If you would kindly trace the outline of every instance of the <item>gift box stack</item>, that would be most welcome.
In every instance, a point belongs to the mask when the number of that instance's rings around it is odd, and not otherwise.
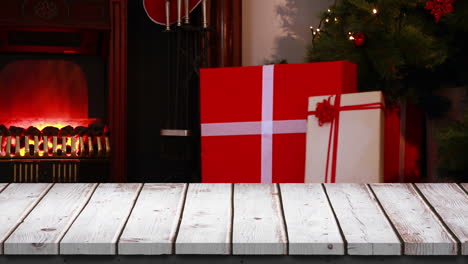
[[[384,182],[384,132],[385,128],[384,99],[380,92],[357,93],[357,65],[344,61],[329,62],[206,69],[201,70],[200,98],[201,102],[201,131],[202,183],[293,183],[316,182]],[[400,134],[393,133],[385,136],[400,138]]]

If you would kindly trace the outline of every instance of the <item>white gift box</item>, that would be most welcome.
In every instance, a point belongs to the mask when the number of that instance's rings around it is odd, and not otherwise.
[[[362,93],[344,94],[338,96],[318,96],[309,98],[309,112],[307,132],[306,155],[306,164],[305,183],[378,183],[383,182],[384,142],[384,129],[383,96],[381,92],[366,92]],[[328,116],[334,116],[333,121],[320,124],[318,116],[325,116],[321,106],[317,114],[317,103],[323,104],[324,100],[328,100],[332,108],[328,112]],[[334,112],[336,101],[339,105],[338,110]]]

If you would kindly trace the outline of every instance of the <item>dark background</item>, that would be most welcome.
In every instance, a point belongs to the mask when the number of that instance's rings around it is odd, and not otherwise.
[[[168,44],[168,39],[173,33],[164,32],[165,27],[154,23],[148,17],[143,7],[143,1],[128,1],[128,8],[128,124],[128,182],[200,182],[199,166],[198,99],[198,84],[197,75],[193,76],[188,97],[179,94],[177,98],[184,101],[187,97],[189,101],[188,111],[189,115],[187,123],[194,135],[190,137],[160,137],[160,128],[168,128],[169,119],[174,119],[172,107],[175,101],[168,96],[172,90],[168,88],[169,77],[172,84],[175,80],[174,71],[175,64],[169,65],[169,60],[174,61],[176,54],[173,42]],[[192,14],[192,21],[199,20],[200,13],[199,7]],[[187,38],[196,38],[197,34],[193,34]],[[181,103],[182,108],[187,103]],[[171,98],[176,98],[173,93]]]

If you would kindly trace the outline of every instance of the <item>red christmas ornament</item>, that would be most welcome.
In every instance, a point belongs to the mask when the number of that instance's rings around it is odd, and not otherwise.
[[[365,42],[366,38],[365,34],[361,32],[354,34],[353,37],[353,43],[358,47],[362,46]]]
[[[439,22],[442,17],[449,13],[453,13],[454,11],[453,4],[456,0],[431,0],[426,3],[425,8],[425,9],[430,10],[432,15],[434,15],[436,22]]]

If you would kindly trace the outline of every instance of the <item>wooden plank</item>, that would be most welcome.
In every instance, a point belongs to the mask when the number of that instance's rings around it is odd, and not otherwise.
[[[187,184],[145,184],[119,241],[118,246],[118,251],[119,255],[154,255],[171,254],[173,250],[173,246],[182,212]]]
[[[60,243],[60,254],[67,255],[112,255],[116,254],[116,244],[126,222],[138,196],[142,184],[100,184],[97,188],[87,205],[72,225]]]
[[[232,209],[232,184],[190,184],[188,189],[181,223],[175,246],[175,254],[209,254],[226,255],[231,253]]]
[[[78,215],[84,207],[98,184],[55,184],[41,201],[37,205],[5,242],[4,247],[5,254],[24,255],[58,255],[59,251],[59,243],[65,233]]]
[[[0,183],[0,192],[1,192],[9,185],[7,183]]]
[[[234,187],[234,210],[233,233],[233,239],[232,246],[234,255],[283,255],[287,254],[287,237],[284,220],[282,216],[281,203],[279,196],[279,190],[277,184],[236,184]]]
[[[286,226],[288,235],[289,247],[289,255],[344,255],[344,243],[337,223],[323,188],[321,184],[281,184],[280,187]]]
[[[408,184],[371,184],[371,187],[375,193],[385,211],[403,240],[404,244],[405,255],[453,255],[457,254],[457,244],[454,238],[450,235],[431,210],[416,191],[412,185]]]
[[[324,184],[325,188],[347,243],[347,250],[349,255],[401,255],[401,243],[393,229],[389,221],[385,216],[378,204],[375,198],[366,185],[362,184]]]
[[[457,184],[419,184],[418,182],[417,187],[428,201],[430,206],[436,211],[445,224],[446,224],[461,243],[461,255],[468,255],[468,196]]]
[[[53,186],[50,184],[11,184],[0,193],[0,254],[3,254],[3,243],[23,220],[40,200],[48,191]]]

